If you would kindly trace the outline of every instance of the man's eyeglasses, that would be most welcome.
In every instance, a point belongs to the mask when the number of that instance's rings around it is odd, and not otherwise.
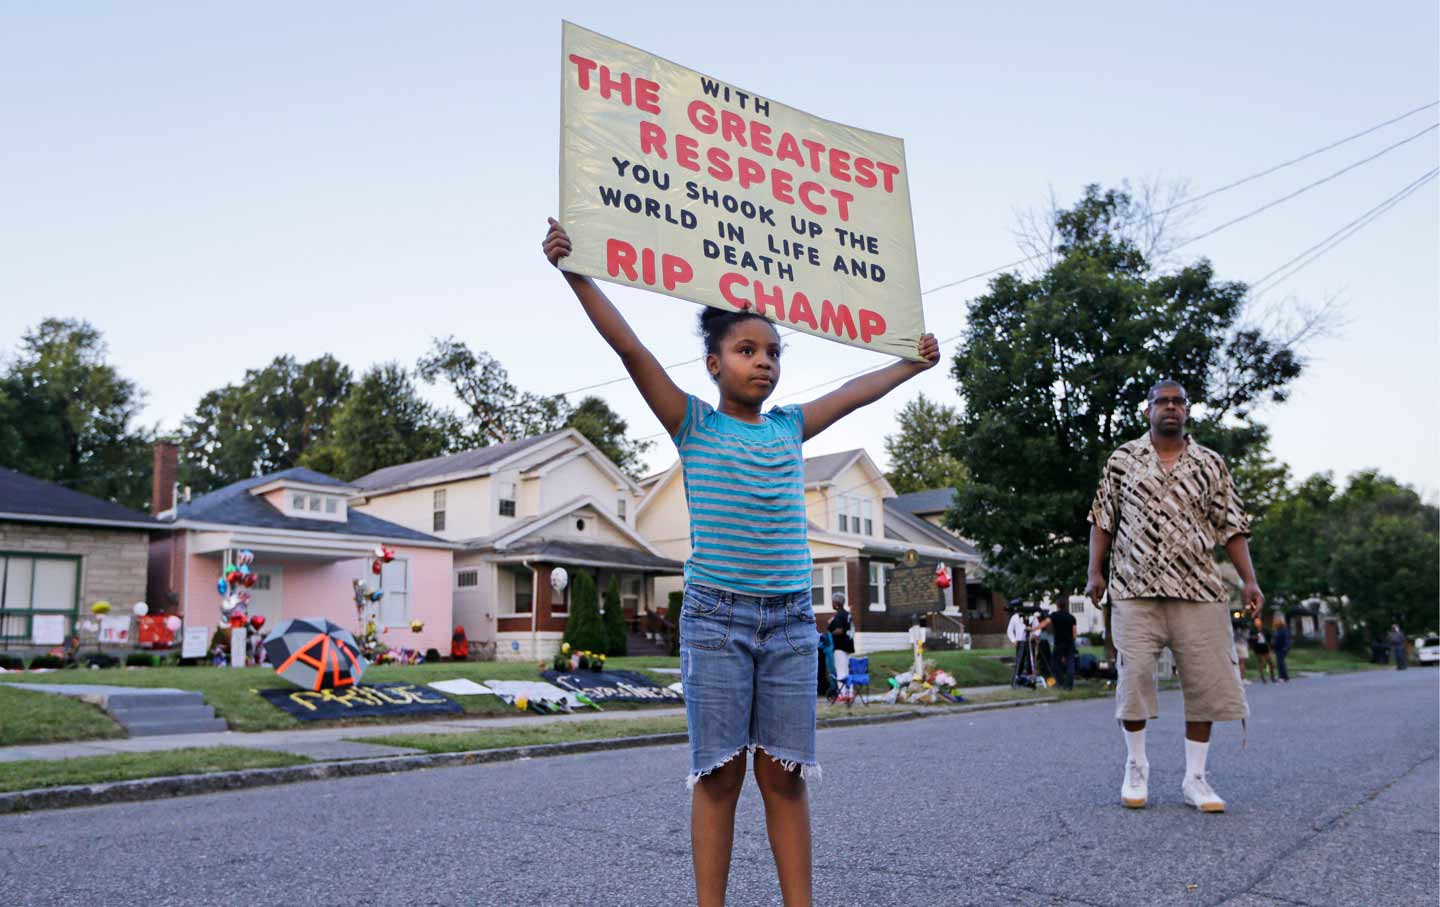
[[[1174,406],[1180,408],[1187,408],[1189,402],[1184,396],[1162,396],[1154,398],[1150,402],[1150,406],[1157,407]]]

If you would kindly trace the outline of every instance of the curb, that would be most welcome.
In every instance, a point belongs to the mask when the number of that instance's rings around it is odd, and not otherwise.
[[[0,815],[42,810],[83,807],[230,791],[310,781],[394,773],[424,769],[486,764],[574,754],[687,743],[687,732],[458,752],[336,761],[269,769],[255,769],[26,790],[0,794]],[[934,712],[920,710],[820,719],[816,729],[855,727],[1057,702],[1056,696],[957,706]]]

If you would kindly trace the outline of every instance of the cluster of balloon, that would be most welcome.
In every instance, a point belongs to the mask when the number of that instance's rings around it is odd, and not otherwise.
[[[380,575],[382,572],[383,565],[392,562],[395,558],[394,550],[383,546],[378,546],[373,551],[373,557],[371,567],[373,574]]]
[[[254,561],[254,553],[245,549],[238,552],[233,563],[226,564],[217,584],[217,590],[221,597],[221,615],[231,628],[246,627],[248,606],[251,600],[250,594],[246,589],[255,586],[256,576],[251,567]]]
[[[943,564],[937,564],[935,574],[935,583],[938,588],[943,589],[950,588],[952,581],[949,569]]]
[[[149,612],[148,604],[142,601],[140,602],[136,602],[132,607],[132,612],[136,618],[142,618],[147,616]]]
[[[378,603],[384,596],[384,589],[372,589],[368,583],[362,580],[357,579],[352,582],[354,602],[357,610],[357,618],[363,615],[364,609],[371,604]]]

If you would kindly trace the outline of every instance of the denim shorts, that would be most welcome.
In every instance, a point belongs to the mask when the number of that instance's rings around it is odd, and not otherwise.
[[[758,597],[687,583],[680,618],[682,680],[689,730],[691,764],[687,783],[691,788],[703,777],[748,750],[759,749],[790,771],[799,770],[803,779],[819,779],[820,768],[816,760],[817,654],[818,638],[809,590],[774,596]]]

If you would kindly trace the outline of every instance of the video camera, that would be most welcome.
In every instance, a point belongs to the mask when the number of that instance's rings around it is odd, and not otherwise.
[[[1038,615],[1043,614],[1043,609],[1038,605],[1026,603],[1023,599],[1016,598],[1008,601],[1006,607],[1007,612],[1022,614],[1023,616]]]
[[[1230,613],[1232,628],[1238,629],[1250,626],[1251,620],[1243,609],[1232,609]]]

